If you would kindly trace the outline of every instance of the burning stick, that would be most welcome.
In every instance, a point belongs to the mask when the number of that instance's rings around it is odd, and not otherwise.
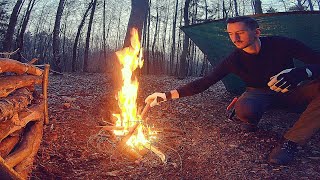
[[[141,119],[145,119],[144,118],[146,114],[150,108],[150,103],[147,103],[142,112],[140,116],[141,116]]]
[[[163,163],[166,163],[167,161],[166,156],[159,150],[155,147],[153,146],[149,143],[145,145],[144,146],[144,147],[150,150],[154,153],[160,158]]]
[[[97,127],[102,127],[102,129],[107,131],[120,130],[124,130],[124,127],[122,126],[99,126]]]
[[[126,143],[130,138],[140,124],[138,123],[137,123],[129,130],[128,134],[125,135],[120,141],[121,142],[118,142],[116,146],[116,150],[118,150],[124,154],[128,155],[130,158],[135,159],[140,159],[142,156],[138,153],[131,149],[130,147],[126,146]]]

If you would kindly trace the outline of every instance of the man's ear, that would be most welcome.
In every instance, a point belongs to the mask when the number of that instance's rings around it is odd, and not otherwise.
[[[260,28],[256,28],[255,33],[258,38],[261,34],[261,29]]]

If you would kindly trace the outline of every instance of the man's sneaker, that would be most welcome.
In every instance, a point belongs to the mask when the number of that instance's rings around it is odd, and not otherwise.
[[[289,163],[294,160],[295,153],[298,151],[297,148],[297,143],[287,140],[284,141],[284,142],[273,149],[269,156],[269,162],[275,164],[281,165],[285,165]]]

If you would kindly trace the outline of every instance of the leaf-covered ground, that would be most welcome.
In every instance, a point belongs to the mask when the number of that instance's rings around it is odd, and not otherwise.
[[[117,104],[114,87],[109,75],[101,74],[67,74],[63,76],[50,76],[49,101],[50,124],[45,127],[43,140],[35,164],[31,179],[320,179],[320,157],[319,132],[304,147],[300,147],[295,161],[287,166],[275,166],[268,163],[267,158],[270,151],[277,143],[283,134],[298,118],[297,114],[276,110],[267,112],[260,123],[258,131],[249,133],[241,130],[238,123],[228,120],[225,109],[234,96],[227,92],[221,82],[211,87],[203,93],[190,97],[163,103],[159,106],[152,108],[147,115],[148,124],[159,130],[158,138],[154,145],[167,156],[167,164],[162,163],[154,153],[147,152],[140,161],[132,161],[114,150],[113,136],[101,130],[101,126],[110,121],[111,114],[117,112]],[[150,94],[156,91],[165,91],[173,89],[195,79],[191,78],[179,80],[174,77],[149,75],[151,76],[141,76],[138,103],[142,108],[144,99]]]

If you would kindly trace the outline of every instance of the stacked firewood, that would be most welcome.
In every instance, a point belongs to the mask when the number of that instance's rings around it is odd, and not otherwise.
[[[23,63],[7,58],[0,58],[0,179],[27,179],[32,170],[33,162],[38,151],[43,135],[43,123],[48,124],[48,114],[47,93],[48,83],[49,65],[45,65],[43,70],[32,65],[35,61],[35,58],[28,63]],[[38,92],[40,88],[42,84],[42,92]]]

